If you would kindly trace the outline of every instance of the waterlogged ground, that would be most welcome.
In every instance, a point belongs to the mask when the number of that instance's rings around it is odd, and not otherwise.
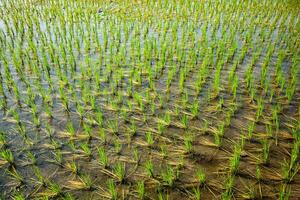
[[[0,2],[0,192],[0,199],[300,199],[299,153],[300,141],[299,44],[300,32],[299,11],[297,1],[177,1],[96,1],[80,0],[76,1],[52,0],[45,1],[5,0]]]

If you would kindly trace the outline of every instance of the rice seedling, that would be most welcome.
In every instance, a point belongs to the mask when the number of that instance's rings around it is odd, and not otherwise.
[[[110,199],[112,200],[116,200],[118,198],[118,194],[116,188],[116,186],[112,179],[110,179],[107,181],[108,191],[110,195]]]
[[[23,175],[18,172],[13,166],[11,169],[5,169],[5,172],[10,175],[13,179],[17,181],[17,185],[19,186],[25,182]]]
[[[117,138],[114,142],[114,149],[117,154],[120,154],[122,149],[122,144],[120,140],[118,139]]]
[[[267,165],[269,163],[269,159],[270,145],[269,141],[266,139],[265,139],[261,141],[262,143],[262,164]]]
[[[146,137],[146,141],[149,146],[152,146],[154,144],[154,140],[153,135],[151,132],[146,132],[145,137]]]
[[[60,166],[63,166],[63,156],[61,150],[57,149],[53,154],[54,156],[54,160],[53,161]]]
[[[233,190],[234,183],[234,179],[235,177],[233,176],[231,176],[227,178],[225,185],[225,190],[222,194],[221,198],[225,200],[226,199],[231,199]]]
[[[168,186],[172,187],[174,183],[178,177],[179,176],[179,172],[178,169],[174,169],[174,168],[168,165],[167,164],[167,168],[161,173],[161,177],[164,183]]]
[[[147,160],[144,164],[144,166],[147,176],[153,178],[154,176],[154,168],[152,160]]]
[[[34,182],[41,186],[46,186],[47,182],[46,178],[43,176],[41,171],[39,167],[35,166],[33,166],[33,172],[35,176],[37,179],[38,180],[34,180]]]
[[[78,165],[75,160],[73,160],[65,164],[66,168],[67,168],[73,173],[77,175],[79,175],[79,169]]]
[[[36,157],[33,153],[29,151],[27,154],[27,158],[30,160],[30,164],[32,165],[36,165],[37,163],[37,161]]]
[[[200,169],[197,169],[195,174],[197,181],[198,183],[199,181],[199,185],[202,186],[205,184],[206,180],[206,175],[203,169],[202,168],[198,168]]]
[[[13,196],[12,198],[15,200],[25,200],[26,199],[24,195],[22,193],[18,192],[16,192]]]
[[[91,157],[92,155],[92,150],[90,148],[89,144],[85,142],[86,143],[81,143],[80,146],[82,151],[87,157]]]
[[[6,162],[11,165],[14,165],[14,156],[12,151],[8,149],[3,149],[5,150],[1,150],[0,154],[2,159]]]
[[[99,147],[101,148],[98,148],[98,153],[99,161],[100,165],[101,165],[105,168],[107,168],[109,163],[108,162],[108,157],[106,153],[104,148],[103,147]]]
[[[184,137],[184,148],[186,153],[191,153],[193,150],[193,140],[192,136],[187,133],[186,133]]]
[[[202,199],[201,198],[201,192],[199,188],[197,187],[195,188],[193,188],[193,196],[192,194],[193,198],[193,199],[198,200]]]
[[[161,192],[159,192],[158,195],[158,199],[161,200],[169,200],[169,195],[167,194],[165,194]]]
[[[62,188],[55,182],[48,182],[46,187],[46,191],[42,193],[42,195],[41,196],[53,198],[61,196],[63,192],[62,193]]]
[[[125,179],[126,171],[125,167],[125,163],[117,163],[114,168],[114,173],[116,176],[119,182],[123,182]]]
[[[236,173],[239,167],[241,155],[242,148],[240,144],[236,144],[234,147],[234,151],[232,157],[230,158],[230,162],[229,167],[230,171],[232,174]]]
[[[145,197],[145,186],[143,181],[139,182],[138,182],[136,186],[136,188],[138,195],[139,199],[144,199]]]
[[[290,189],[288,189],[287,185],[282,185],[284,186],[281,186],[279,193],[279,199],[281,200],[285,200],[290,199],[290,192],[291,194]]]
[[[81,182],[83,183],[83,188],[87,190],[91,190],[92,188],[93,182],[91,178],[88,174],[81,174],[79,177]]]

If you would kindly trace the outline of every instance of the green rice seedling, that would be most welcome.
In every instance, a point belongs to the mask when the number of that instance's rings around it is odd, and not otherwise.
[[[222,144],[222,138],[219,134],[215,133],[214,136],[214,144],[218,147],[220,147]]]
[[[93,182],[90,176],[91,175],[85,174],[81,174],[79,177],[79,178],[83,184],[84,185],[84,189],[89,190],[91,190],[93,185]]]
[[[300,168],[299,164],[297,163],[296,165],[292,166],[291,166],[289,162],[284,159],[283,163],[282,164],[282,172],[283,180],[285,183],[289,183],[292,182],[293,179],[298,172]]]
[[[0,149],[6,149],[7,147],[7,141],[6,137],[4,133],[0,131]]]
[[[164,107],[164,100],[162,96],[160,95],[158,95],[158,101],[159,99],[158,107],[159,109],[163,109]]]
[[[259,100],[258,98],[257,105],[256,120],[257,122],[259,119],[262,115],[264,108],[264,103],[262,98],[260,98]]]
[[[266,125],[266,132],[268,137],[272,138],[273,136],[273,129],[271,125]]]
[[[66,132],[72,137],[76,136],[75,135],[75,129],[72,122],[70,121],[69,121],[66,126]]]
[[[199,188],[200,187],[195,187],[194,186],[192,195],[193,199],[198,200],[202,199],[201,198],[201,192]]]
[[[66,168],[68,168],[73,174],[78,175],[79,175],[79,168],[75,160],[73,160],[67,163],[66,164]]]
[[[203,186],[206,182],[206,175],[203,169],[204,168],[198,168],[196,171],[195,175],[198,183],[199,183],[199,186]]]
[[[224,99],[222,96],[219,100],[217,105],[216,106],[217,111],[220,111],[218,112],[222,111],[222,108],[224,108]]]
[[[185,163],[185,159],[184,155],[180,155],[177,167],[177,168],[178,173],[180,168],[181,169],[184,167]]]
[[[18,106],[21,107],[21,101],[20,92],[17,86],[13,80],[12,83],[12,89],[14,94],[15,100],[16,101]]]
[[[87,157],[91,157],[92,156],[92,152],[90,148],[88,143],[84,142],[86,143],[81,143],[80,145],[81,149],[83,152]]]
[[[36,175],[37,180],[35,180],[35,182],[42,186],[46,186],[47,181],[45,177],[43,176],[39,167],[35,166],[33,166],[33,170],[35,177]]]
[[[99,147],[101,148],[98,148],[98,153],[99,161],[100,165],[101,165],[105,168],[107,168],[109,163],[108,162],[108,157],[106,153],[104,148],[103,147]]]
[[[239,79],[237,75],[235,75],[233,81],[232,88],[231,86],[231,91],[233,95],[233,99],[236,99],[238,86],[239,82]]]
[[[164,123],[160,121],[159,121],[157,125],[157,130],[158,134],[162,135],[165,129],[166,128]]]
[[[2,159],[8,163],[10,163],[8,164],[14,166],[15,162],[14,164],[14,156],[12,151],[8,149],[4,149],[0,151],[0,155]]]
[[[188,127],[188,118],[186,114],[184,114],[183,116],[182,114],[181,120],[181,124],[184,129],[187,129]]]
[[[199,111],[199,102],[197,101],[193,103],[190,109],[192,114],[192,117],[193,119],[198,117]]]
[[[256,174],[255,175],[258,182],[260,182],[262,178],[261,171],[261,169],[259,165],[256,165]]]
[[[74,152],[77,150],[77,146],[76,148],[75,143],[73,140],[69,140],[67,144],[68,147]]]
[[[109,179],[107,182],[108,190],[110,197],[111,200],[116,200],[118,199],[118,195],[115,183],[114,182],[112,179]]]
[[[51,125],[48,123],[46,123],[45,129],[47,130],[45,131],[48,137],[51,138],[52,138],[53,134],[54,134],[54,130],[53,130]]]
[[[90,102],[89,100],[91,107],[91,108],[94,112],[96,109],[96,100],[95,96],[91,95],[89,95]]]
[[[248,126],[248,131],[247,138],[250,139],[252,138],[253,133],[255,129],[256,123],[255,122],[251,122]]]
[[[14,193],[12,199],[15,200],[26,200],[25,196],[21,193],[19,192],[15,192],[15,195]]]
[[[181,96],[181,105],[184,110],[188,108],[187,107],[189,99],[189,94],[187,90],[185,90],[183,94]]]
[[[178,117],[180,113],[178,105],[176,105],[174,109],[174,113],[176,117]]]
[[[168,154],[167,148],[166,144],[162,144],[159,146],[160,150],[160,153],[164,159],[165,158],[169,155]]]
[[[269,159],[270,145],[269,141],[266,139],[264,139],[261,141],[262,145],[262,164],[267,165],[269,163]]]
[[[103,113],[99,110],[98,109],[95,113],[95,120],[98,126],[101,127],[103,126]]]
[[[146,173],[148,176],[149,177],[153,178],[154,176],[154,167],[152,161],[153,160],[147,160],[144,165],[144,167],[146,171]]]
[[[50,107],[48,103],[47,102],[44,106],[44,110],[47,115],[50,119],[53,119],[54,118],[53,113],[51,106]]]
[[[75,198],[69,193],[64,193],[64,196],[61,198],[64,200],[75,200]]]
[[[218,127],[217,134],[221,136],[222,138],[224,136],[225,130],[225,124],[226,123],[222,122],[221,123]]]
[[[61,150],[57,149],[53,154],[54,154],[54,162],[60,166],[63,166],[63,158]]]
[[[156,111],[156,106],[154,101],[152,100],[150,103],[150,108],[152,116],[153,115],[155,115]]]
[[[14,110],[9,111],[12,113],[13,117],[16,122],[18,126],[21,126],[21,122],[19,114],[16,110],[12,109]]]
[[[130,122],[129,117],[128,111],[124,108],[121,109],[121,113],[122,119],[126,122],[124,123],[129,123]]]
[[[191,135],[187,133],[187,134],[184,135],[184,148],[186,153],[191,153],[193,150],[193,139]]]
[[[164,118],[164,120],[163,120],[166,126],[170,126],[171,122],[171,117],[170,113],[166,112],[168,113],[165,113]]]
[[[117,154],[120,154],[122,149],[122,144],[120,140],[119,139],[115,139],[114,142],[114,149]]]
[[[148,146],[152,146],[154,144],[154,140],[153,135],[152,133],[148,131],[147,133],[146,131],[145,138],[146,136],[146,141],[148,145]]]
[[[172,187],[177,178],[178,178],[179,172],[176,168],[175,170],[170,166],[168,164],[166,170],[161,173],[161,177],[164,183],[171,187]]]
[[[108,129],[111,133],[116,134],[119,132],[119,124],[117,120],[113,120],[115,121],[110,121],[108,124]]]
[[[101,139],[104,144],[108,143],[107,142],[107,135],[104,129],[102,128],[101,127],[98,131],[98,135],[100,139]]]
[[[295,137],[295,141],[296,140],[294,143],[291,151],[290,166],[291,169],[294,170],[298,168],[299,168],[298,158],[300,153],[299,154],[300,150],[299,152],[300,146],[300,140],[296,138],[296,137],[300,137],[298,136]]]
[[[84,117],[85,111],[83,107],[83,106],[78,103],[77,102],[76,111],[79,116],[81,121],[82,121]]]
[[[275,128],[275,134],[276,146],[278,141],[278,136],[277,136],[279,129],[280,125],[279,124],[279,116],[278,118],[279,108],[277,106],[273,106],[272,109],[272,119],[273,125]]]
[[[286,184],[285,184],[281,186],[279,192],[279,199],[282,200],[286,200],[290,199],[291,191]]]
[[[17,181],[19,186],[24,183],[25,180],[24,179],[23,175],[18,172],[13,166],[11,169],[5,169],[5,172],[11,176],[11,177]]]
[[[60,96],[60,98],[62,102],[62,104],[66,112],[69,112],[70,110],[69,105],[68,98],[64,92],[63,88],[62,87],[64,86],[60,86],[59,90]]]
[[[53,198],[62,195],[63,192],[61,186],[58,184],[54,182],[51,181],[47,183],[47,185],[45,195],[48,194],[48,196]]]
[[[139,163],[140,161],[140,157],[139,150],[135,147],[133,150],[133,158],[136,163]]]
[[[83,125],[83,131],[85,135],[87,135],[89,141],[91,138],[91,136],[92,128],[90,124],[84,122]]]
[[[161,200],[169,200],[169,194],[167,193],[163,194],[165,193],[162,193],[162,191],[159,191],[158,195],[158,199]]]
[[[232,191],[234,184],[234,180],[235,176],[229,176],[226,181],[225,186],[225,191],[222,193],[221,198],[221,199],[226,200],[228,200],[232,198],[232,192],[234,191]]]
[[[28,151],[27,153],[27,157],[30,161],[31,166],[32,165],[36,165],[37,164],[37,160],[36,157],[32,152]]]
[[[232,174],[236,173],[239,167],[241,155],[242,149],[240,144],[236,144],[234,147],[234,151],[232,157],[230,158],[230,162],[229,166],[231,174]]]
[[[256,100],[254,99],[257,99],[257,91],[255,87],[251,87],[250,90],[250,95],[252,102]]]
[[[145,186],[144,181],[139,181],[136,186],[136,188],[138,195],[139,199],[144,199],[145,197]]]
[[[130,133],[131,137],[136,135],[137,133],[137,127],[134,121],[132,121],[130,127]]]

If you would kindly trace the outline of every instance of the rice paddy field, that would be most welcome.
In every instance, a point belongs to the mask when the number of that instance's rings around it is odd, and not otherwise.
[[[300,2],[287,0],[123,0],[116,1],[98,0],[0,0],[0,199],[24,200],[28,199],[61,199],[65,200],[80,199],[143,199],[147,200],[208,199],[266,199],[295,200],[300,199],[300,172],[299,168],[300,128]]]

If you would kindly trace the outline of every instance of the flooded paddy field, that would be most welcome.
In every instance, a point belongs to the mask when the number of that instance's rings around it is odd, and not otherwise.
[[[117,1],[73,0],[1,0],[0,5],[0,199],[22,200],[27,199],[147,199],[151,200],[204,199],[300,199],[299,151],[300,147],[300,10],[298,1],[262,1],[164,0]]]

